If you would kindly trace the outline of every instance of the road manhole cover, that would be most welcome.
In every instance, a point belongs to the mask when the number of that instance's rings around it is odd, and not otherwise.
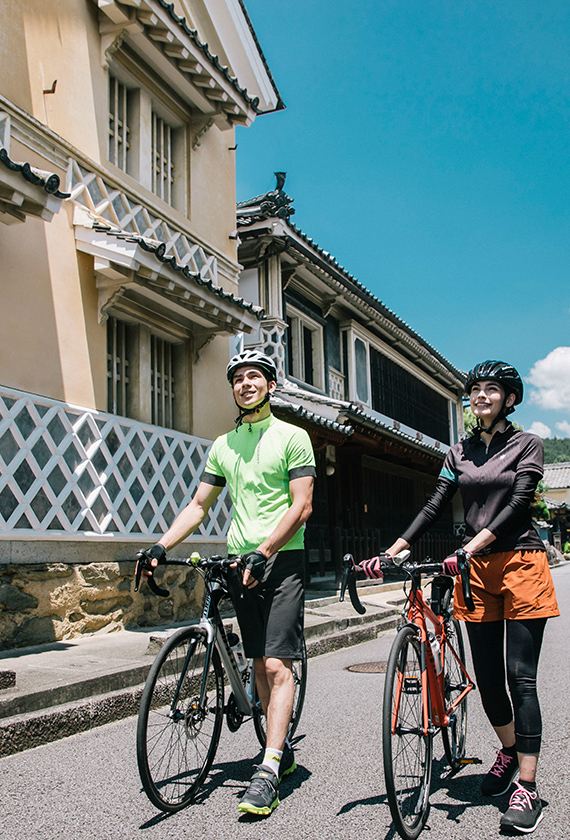
[[[387,661],[371,661],[347,666],[345,670],[352,672],[363,673],[385,673],[386,671]]]

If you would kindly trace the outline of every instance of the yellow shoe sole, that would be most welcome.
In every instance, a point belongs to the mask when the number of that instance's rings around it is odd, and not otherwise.
[[[256,815],[269,815],[279,804],[279,798],[277,796],[270,806],[259,807],[247,802],[240,802],[238,805],[238,812],[244,813],[248,813]]]

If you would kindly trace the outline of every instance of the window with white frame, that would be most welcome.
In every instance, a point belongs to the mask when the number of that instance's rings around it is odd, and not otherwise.
[[[110,73],[109,78],[109,133],[108,156],[109,160],[124,172],[128,171],[127,162],[130,142],[129,138],[128,111],[128,88]]]
[[[379,413],[443,443],[450,444],[450,426],[449,399],[387,355],[364,336],[349,329],[345,334],[351,347],[351,353],[347,355],[346,364],[351,354],[352,358],[353,381],[350,390],[353,398],[367,405]]]
[[[322,326],[305,314],[297,310],[288,303],[287,308],[287,322],[288,326],[287,343],[288,371],[291,376],[317,388],[323,389],[323,333]]]

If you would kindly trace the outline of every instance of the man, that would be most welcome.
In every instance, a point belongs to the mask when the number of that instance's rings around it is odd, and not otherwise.
[[[192,500],[161,539],[148,553],[154,566],[165,558],[167,552],[194,531],[205,518],[211,506],[227,482],[233,504],[233,514],[228,536],[228,552],[245,557],[245,570],[231,581],[232,595],[246,656],[254,658],[257,689],[267,720],[267,745],[264,756],[238,806],[240,812],[269,815],[279,803],[278,790],[280,778],[296,769],[293,751],[286,738],[294,700],[292,661],[301,657],[302,647],[304,592],[304,525],[311,513],[315,460],[309,437],[305,431],[275,418],[271,412],[269,399],[276,387],[276,369],[272,360],[255,349],[235,355],[227,365],[227,375],[239,413],[236,429],[216,439],[211,449],[202,479]]]

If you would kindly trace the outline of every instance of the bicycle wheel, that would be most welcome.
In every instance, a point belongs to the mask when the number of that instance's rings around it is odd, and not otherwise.
[[[452,647],[465,668],[465,653],[461,626],[457,619],[450,619],[446,629],[447,637],[451,645],[446,644],[444,663],[444,692],[446,707],[449,707],[465,688],[467,684],[466,678],[451,648]],[[454,719],[451,726],[442,728],[442,733],[445,755],[451,769],[456,769],[460,764],[460,760],[465,756],[467,724],[467,704],[468,694],[453,710]]]
[[[409,840],[415,840],[423,828],[428,816],[432,761],[432,734],[424,734],[423,719],[422,676],[420,646],[416,631],[407,625],[398,634],[393,644],[387,666],[383,708],[383,751],[385,782],[393,823],[400,836]],[[429,684],[427,690],[428,714],[430,713]]]
[[[149,673],[142,696],[137,729],[137,761],[143,787],[150,801],[158,808],[167,812],[175,812],[189,805],[207,775],[214,758],[219,740],[223,717],[224,701],[223,671],[217,650],[213,649],[208,675],[204,674],[207,648],[206,635],[200,628],[184,628],[171,636],[157,656]],[[201,700],[201,695],[204,679],[207,685]]]
[[[287,735],[288,739],[291,740],[298,726],[304,702],[306,689],[307,677],[307,655],[305,642],[303,638],[303,646],[301,659],[293,661],[292,668],[295,690],[292,714]],[[266,729],[267,725],[266,718],[256,694],[255,696],[256,702],[254,717],[254,724],[256,735],[262,748],[266,746]]]

